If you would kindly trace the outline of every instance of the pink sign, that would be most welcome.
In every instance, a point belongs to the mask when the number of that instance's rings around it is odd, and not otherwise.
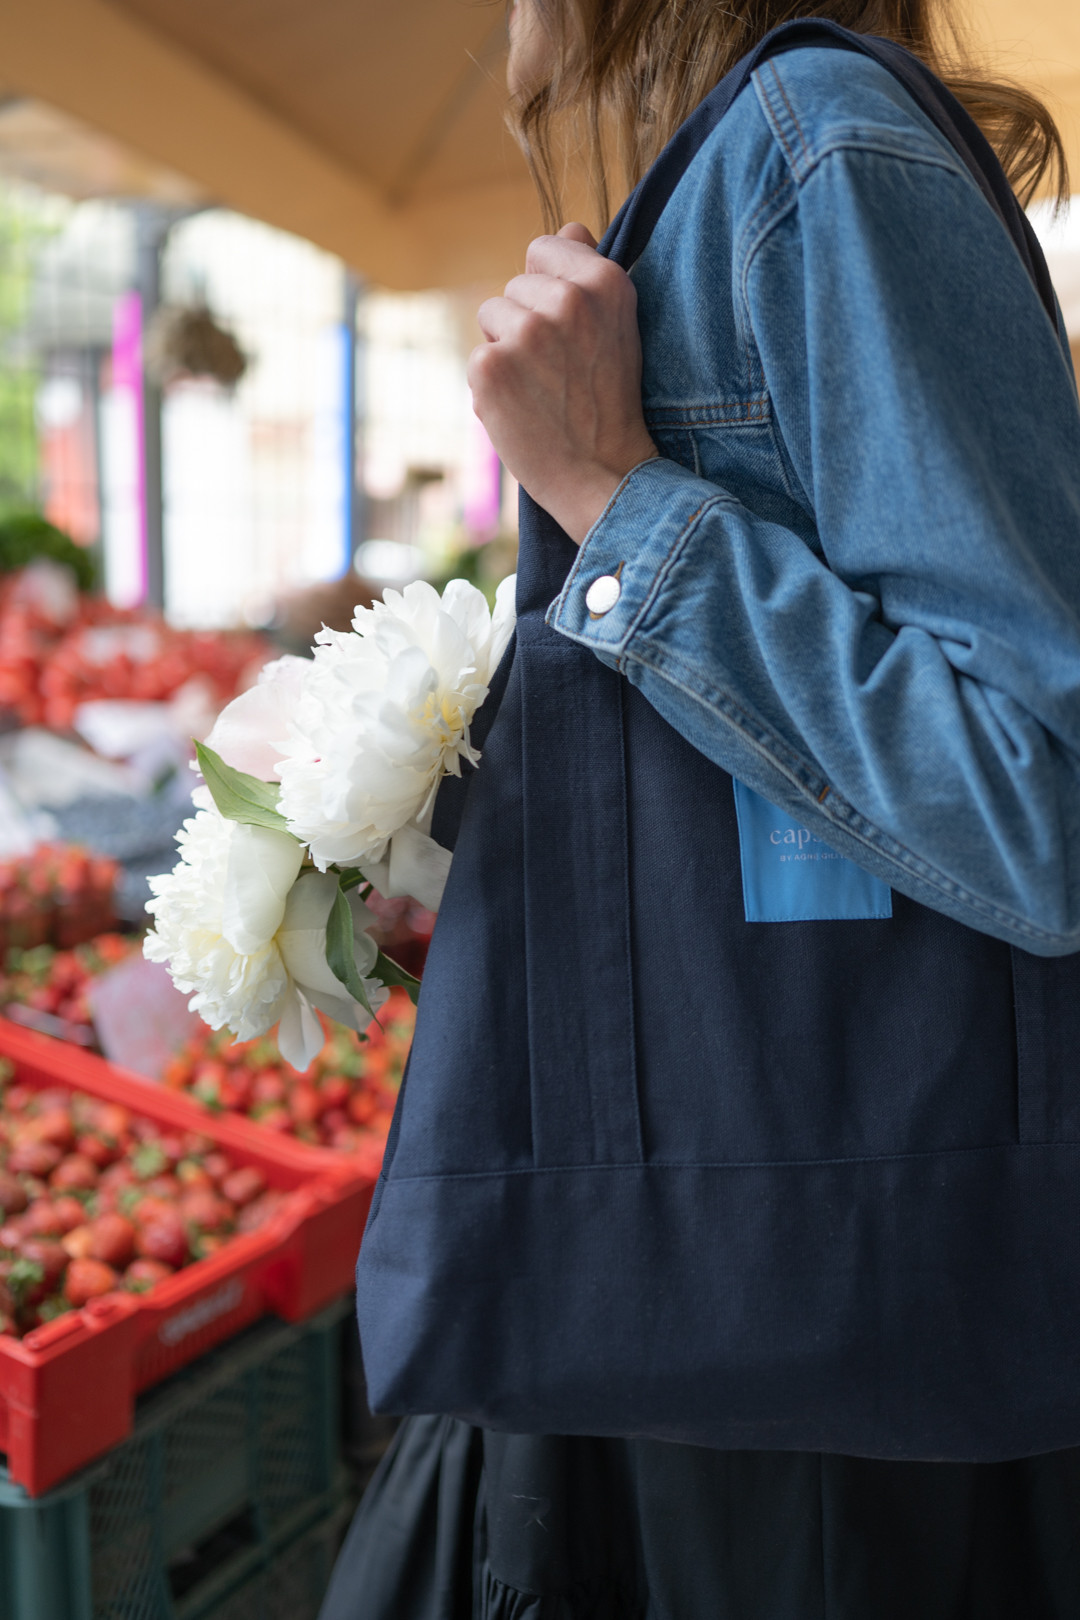
[[[491,539],[499,525],[501,505],[501,462],[485,430],[477,418],[472,418],[468,456],[464,472],[464,522],[470,538],[477,544]]]
[[[145,599],[147,584],[147,507],[146,503],[142,342],[143,336],[142,301],[139,293],[133,291],[120,296],[114,305],[113,318],[112,385],[115,392],[131,401],[127,416],[134,424],[139,534],[139,600]]]
[[[93,982],[89,994],[94,1022],[102,1052],[111,1061],[152,1080],[159,1081],[170,1058],[203,1026],[197,1014],[188,1011],[188,996],[175,989],[167,969],[135,953]]]

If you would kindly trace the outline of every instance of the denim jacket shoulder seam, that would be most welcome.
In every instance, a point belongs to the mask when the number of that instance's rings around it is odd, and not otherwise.
[[[805,168],[793,177],[800,190],[827,159],[845,152],[889,158],[901,163],[939,169],[973,186],[974,182],[964,166],[944,152],[939,152],[928,146],[920,147],[905,144],[901,139],[893,140],[883,131],[875,135],[838,131],[808,153]]]
[[[802,143],[802,133],[797,123],[793,124],[788,120],[787,110],[776,103],[775,88],[780,86],[774,62],[769,61],[754,71],[751,78],[759,102],[774,141],[779,146],[786,164],[793,176],[799,167],[794,147],[796,142]],[[771,84],[766,81],[766,72],[771,69]]]
[[[775,89],[783,103],[783,112],[786,116],[776,111],[775,122],[775,131],[783,147],[793,174],[797,169],[797,162],[783,133],[784,121],[788,126],[789,134],[793,133],[797,141],[799,150],[804,160],[809,156],[809,148],[803,131],[779,73],[776,59],[771,59],[759,70],[762,93],[766,99],[770,110],[774,110],[764,80],[765,71],[770,70]]]
[[[801,186],[825,157],[842,150],[857,150],[940,167],[965,179],[967,171],[953,153],[934,147],[931,136],[913,128],[910,138],[899,131],[882,128],[859,130],[851,128],[835,130],[818,141],[806,135],[783,85],[775,60],[756,70],[752,77],[760,105],[773,137],[795,182]],[[770,69],[774,90],[766,80],[765,69]],[[777,93],[782,100],[783,106],[778,104]]]
[[[714,715],[730,724],[757,753],[811,800],[817,813],[875,853],[883,855],[940,893],[965,906],[989,922],[998,923],[1034,942],[1055,943],[1078,936],[1035,927],[1026,919],[978,897],[875,826],[841,798],[821,776],[814,778],[812,765],[786,745],[767,728],[744,712],[725,692],[704,690],[697,671],[671,650],[631,644],[631,639],[642,619],[644,608],[620,643],[619,668],[624,672],[629,661],[653,669]],[[670,572],[676,544],[662,572]],[[689,524],[679,539],[689,538]],[[835,814],[841,805],[847,814]]]

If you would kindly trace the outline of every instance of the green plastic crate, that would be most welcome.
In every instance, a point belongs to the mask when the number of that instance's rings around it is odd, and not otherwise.
[[[0,1473],[0,1615],[5,1620],[221,1620],[283,1615],[295,1620],[317,1613],[318,1602],[285,1610],[265,1606],[283,1585],[268,1573],[289,1557],[315,1572],[300,1581],[318,1582],[321,1551],[346,1505],[347,1477],[340,1458],[341,1319],[351,1307],[347,1298],[305,1323],[290,1326],[266,1320],[185,1370],[140,1400],[133,1435],[99,1462],[45,1496],[34,1499]]]
[[[340,1545],[354,1509],[354,1502],[348,1497],[287,1543],[282,1543],[239,1575],[233,1574],[228,1590],[202,1604],[197,1611],[185,1612],[185,1620],[316,1620]]]

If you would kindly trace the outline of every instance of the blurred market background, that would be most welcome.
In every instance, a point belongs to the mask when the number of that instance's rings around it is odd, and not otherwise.
[[[401,993],[366,1042],[328,1024],[326,1049],[305,1076],[282,1064],[272,1043],[212,1038],[138,949],[148,875],[173,865],[175,831],[191,805],[191,743],[278,652],[305,653],[321,623],[346,628],[354,605],[414,579],[470,578],[489,594],[515,564],[517,492],[472,413],[464,374],[479,302],[517,271],[539,222],[526,171],[502,124],[503,6],[454,0],[0,0],[0,1217],[0,1615],[15,1620],[296,1620],[314,1615],[350,1508],[394,1428],[367,1413],[348,1295],[349,1274],[411,1037],[412,1007]],[[983,57],[1039,89],[1060,121],[1080,188],[1080,12],[1071,0],[972,0],[963,16]],[[1056,218],[1040,203],[1032,209],[1080,358],[1080,208]],[[384,948],[419,973],[434,919],[410,902],[391,902],[380,917]],[[188,1202],[183,1235],[125,1250],[121,1228],[142,1197]],[[114,1223],[105,1259],[91,1246],[90,1217]]]

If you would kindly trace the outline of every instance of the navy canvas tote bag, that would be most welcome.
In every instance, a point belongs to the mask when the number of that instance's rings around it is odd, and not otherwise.
[[[474,733],[484,761],[468,779],[441,788],[434,835],[456,850],[426,969],[413,1052],[357,1267],[358,1309],[369,1392],[377,1411],[446,1413],[506,1431],[655,1437],[727,1448],[806,1449],[885,1457],[987,1460],[1080,1445],[1080,957],[1038,959],[896,894],[864,920],[746,922],[734,783],[667,724],[626,680],[544,624],[577,552],[551,517],[523,498],[517,630]],[[895,73],[960,154],[1011,233],[1052,318],[1056,309],[1044,261],[987,142],[942,85],[901,47],[813,21],[779,29],[704,101],[633,194],[602,245],[619,264],[633,265],[686,166],[766,53],[808,42],[864,51]]]

